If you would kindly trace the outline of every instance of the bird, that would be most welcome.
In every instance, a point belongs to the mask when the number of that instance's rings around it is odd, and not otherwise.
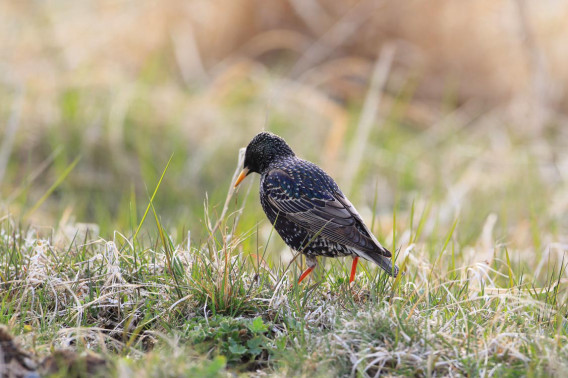
[[[260,203],[267,217],[279,235],[290,248],[305,255],[307,267],[298,280],[298,285],[317,267],[317,256],[334,257],[352,256],[353,259],[349,283],[354,281],[359,257],[372,262],[394,277],[398,275],[399,269],[397,265],[393,265],[391,252],[381,245],[365,224],[356,209],[342,192],[334,180],[322,169],[313,163],[298,157],[284,139],[272,133],[264,131],[254,136],[246,148],[243,168],[234,184],[234,189],[251,173],[260,173]]]

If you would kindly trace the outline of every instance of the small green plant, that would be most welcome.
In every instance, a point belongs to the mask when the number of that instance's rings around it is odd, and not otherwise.
[[[215,316],[209,319],[196,318],[189,321],[185,327],[187,340],[195,346],[197,350],[203,353],[211,353],[224,356],[231,367],[237,366],[241,369],[254,369],[266,363],[274,342],[268,336],[270,330],[261,317],[257,317],[253,319],[235,318],[220,316]]]

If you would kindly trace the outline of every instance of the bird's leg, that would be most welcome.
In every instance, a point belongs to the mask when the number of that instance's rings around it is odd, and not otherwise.
[[[354,280],[356,272],[358,260],[359,258],[357,255],[353,260],[351,272],[349,283],[351,284]]]
[[[298,284],[302,282],[302,280],[308,276],[314,269],[317,265],[317,261],[316,258],[308,257],[306,257],[306,260],[308,267],[302,274],[299,279]]]
[[[306,277],[312,272],[314,268],[312,267],[307,267],[309,268],[305,270],[300,277],[298,281],[298,284],[302,282],[302,280]]]

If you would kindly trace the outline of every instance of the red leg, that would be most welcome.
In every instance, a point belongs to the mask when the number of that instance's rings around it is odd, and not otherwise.
[[[308,269],[306,269],[300,277],[298,283],[298,284],[301,283],[304,278],[305,278],[313,271],[314,267],[308,267]]]
[[[353,260],[351,272],[349,283],[352,283],[354,280],[356,272],[358,260],[359,258],[358,256],[353,259]]]

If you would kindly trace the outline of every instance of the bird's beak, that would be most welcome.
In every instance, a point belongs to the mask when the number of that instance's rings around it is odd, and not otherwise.
[[[249,173],[250,172],[249,168],[247,168],[245,167],[240,173],[240,174],[237,179],[234,186],[236,188],[245,178]]]

